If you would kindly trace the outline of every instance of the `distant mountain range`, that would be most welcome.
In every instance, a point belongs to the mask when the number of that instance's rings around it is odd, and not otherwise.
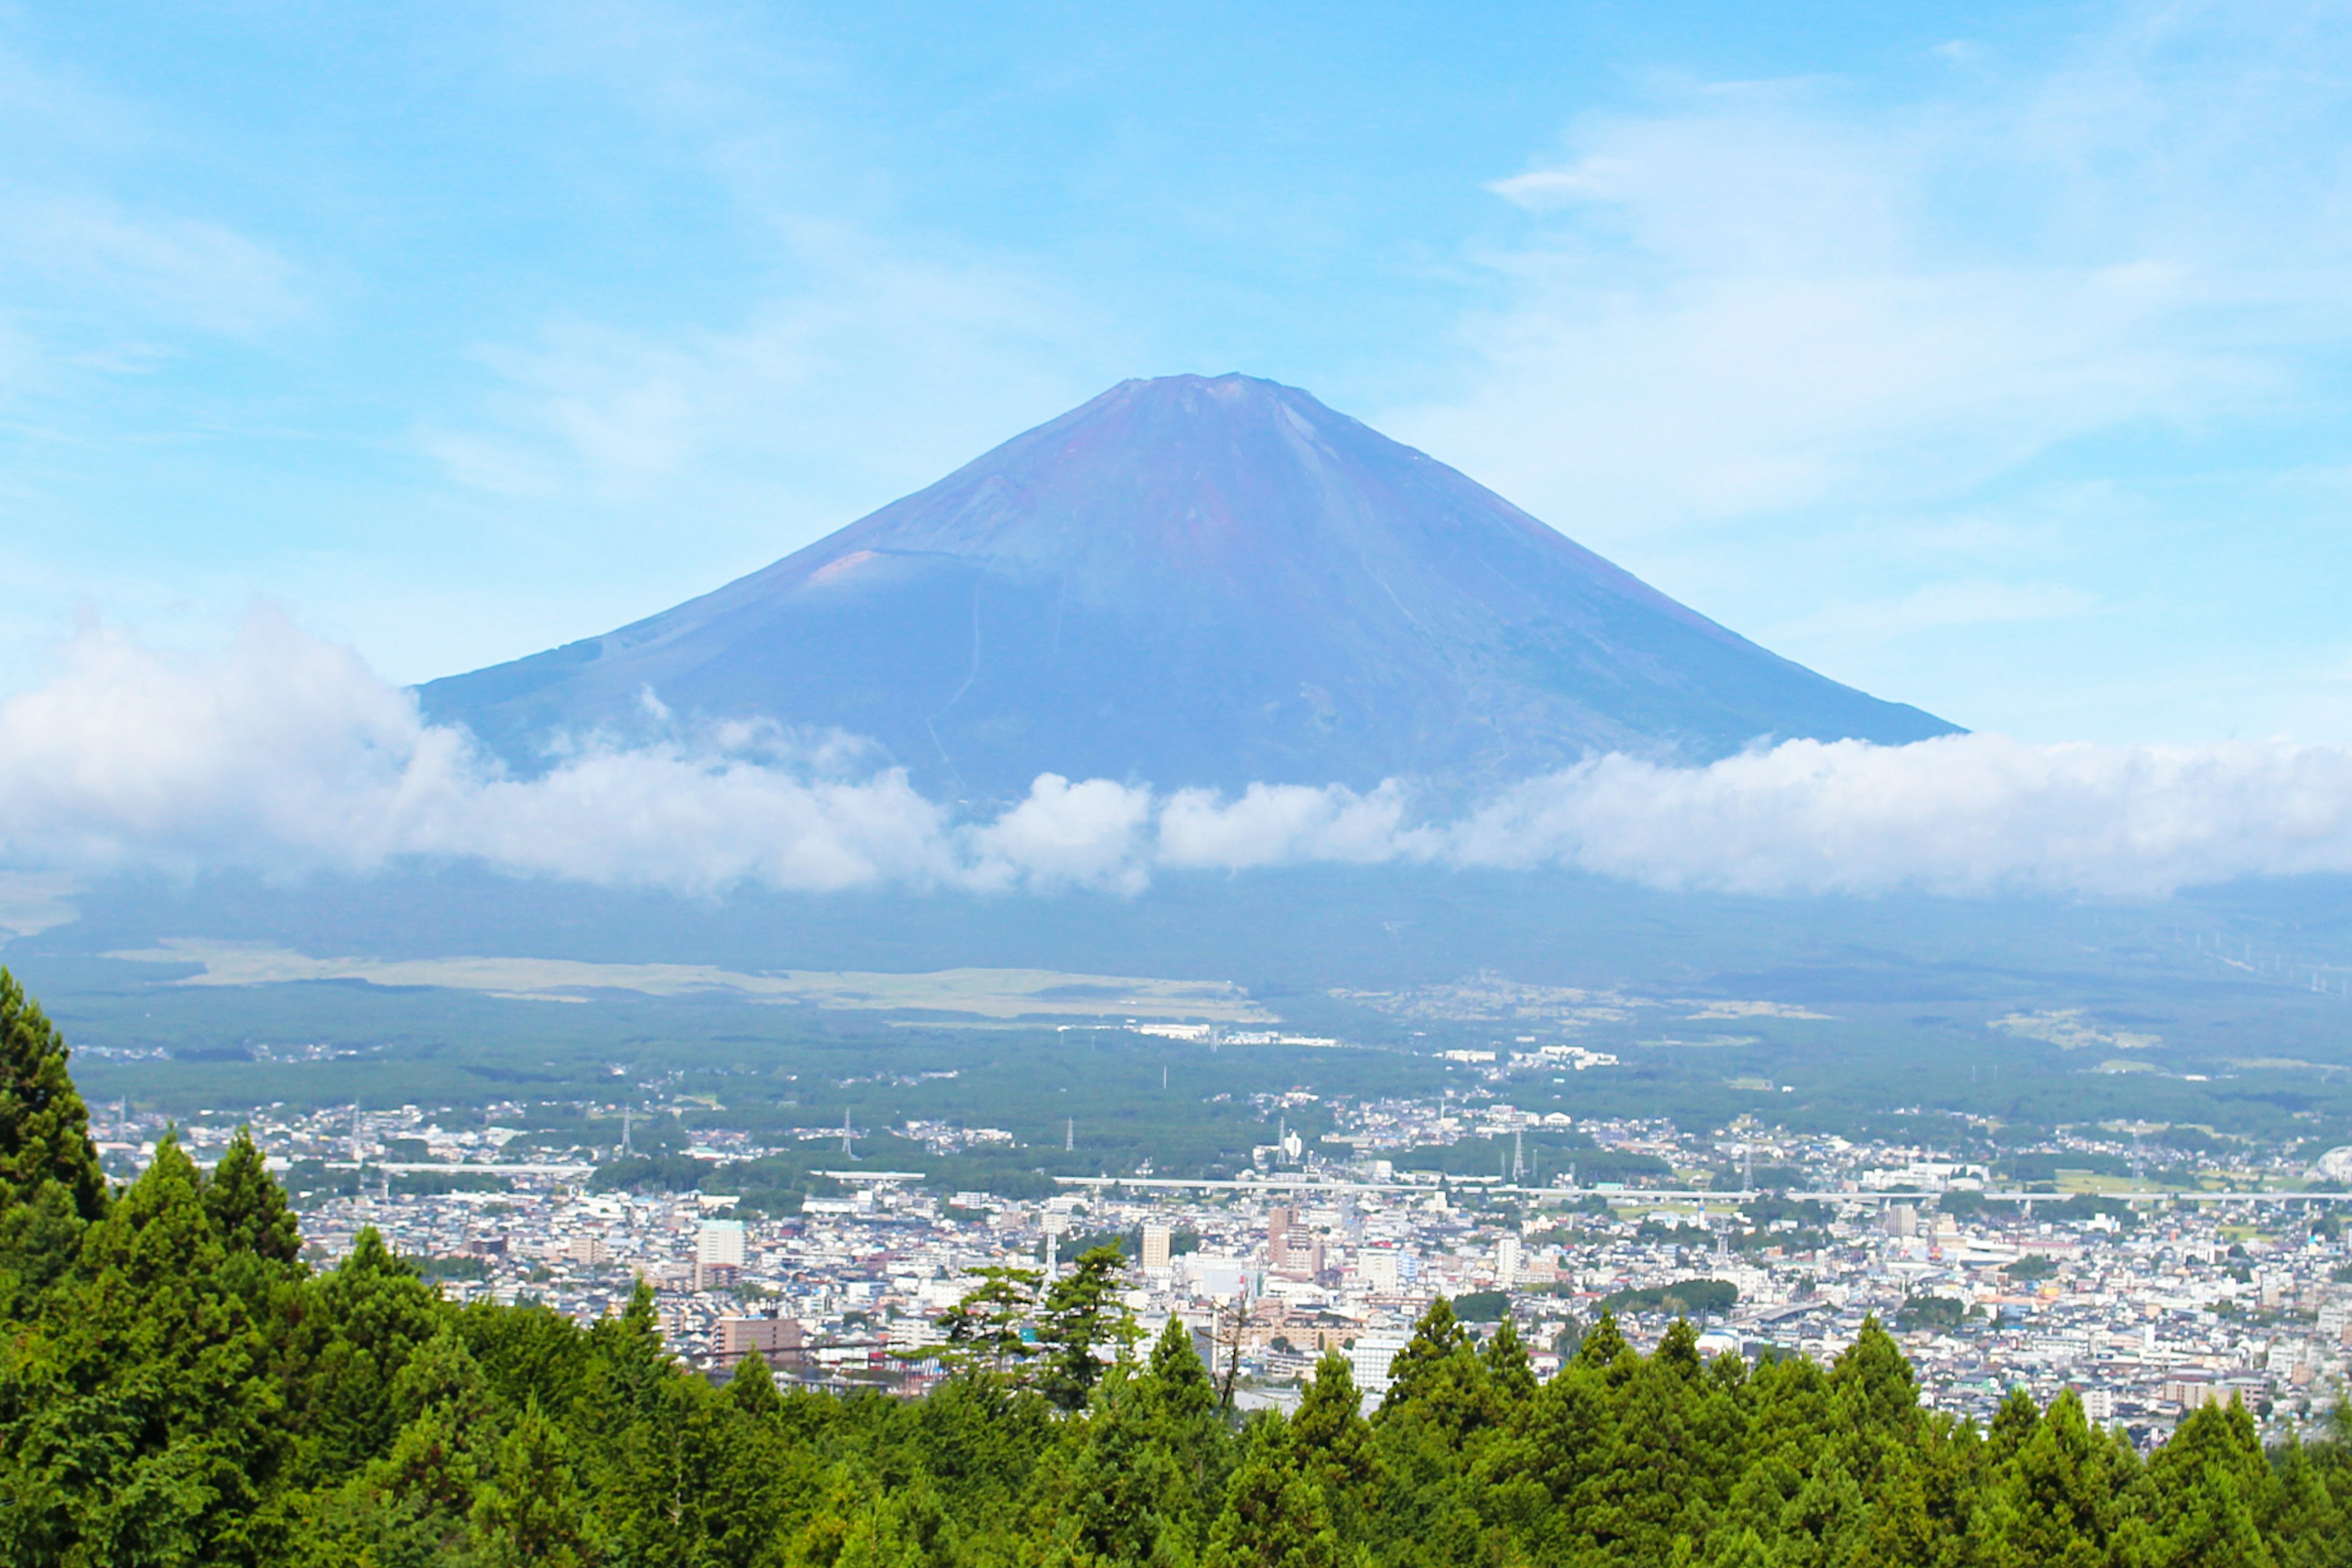
[[[638,742],[686,722],[757,718],[869,738],[929,793],[981,802],[1020,795],[1039,772],[1234,789],[1254,781],[1370,785],[1393,775],[1475,789],[1613,750],[1681,763],[1710,761],[1763,739],[1854,737],[1895,744],[1954,731],[1943,720],[1843,686],[1753,644],[1650,587],[1445,465],[1277,383],[1229,374],[1129,381],[762,571],[620,630],[421,688],[428,717],[463,724],[522,772],[542,767],[557,737],[594,731]]]

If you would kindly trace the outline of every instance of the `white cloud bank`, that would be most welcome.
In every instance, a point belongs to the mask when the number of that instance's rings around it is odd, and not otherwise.
[[[404,860],[473,860],[504,872],[706,893],[744,885],[814,891],[873,884],[994,890],[1095,887],[1132,892],[1160,871],[1232,870],[1314,862],[1579,869],[1667,888],[1772,894],[1885,892],[2152,894],[2238,876],[2352,870],[2352,750],[2269,742],[2193,748],[2027,745],[1995,735],[1953,737],[1900,748],[1797,741],[1689,770],[1610,755],[1518,785],[1459,816],[1417,811],[1412,789],[1254,784],[1238,797],[1043,774],[1024,800],[990,819],[964,820],[917,793],[900,771],[863,765],[856,743],[743,725],[674,748],[620,750],[589,742],[541,778],[509,778],[457,731],[431,725],[350,652],[263,615],[215,658],[166,657],[98,627],[68,645],[48,684],[0,701],[0,865],[23,872],[127,868],[370,870]]]

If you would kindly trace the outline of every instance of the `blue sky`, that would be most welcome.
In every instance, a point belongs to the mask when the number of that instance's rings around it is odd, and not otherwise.
[[[1238,369],[1293,383],[1443,458],[1711,616],[1843,680],[2031,742],[2352,741],[2352,18],[2323,8],[1295,5],[1290,6],[453,5],[331,9],[254,3],[0,8],[0,693],[47,679],[60,639],[92,617],[164,645],[216,645],[258,600],[414,681],[603,631],[780,556],[1126,375]]]

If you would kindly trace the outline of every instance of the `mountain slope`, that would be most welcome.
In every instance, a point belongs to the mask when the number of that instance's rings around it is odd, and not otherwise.
[[[764,570],[619,631],[421,688],[429,716],[465,724],[519,766],[530,767],[554,734],[595,730],[635,739],[665,721],[760,717],[872,738],[925,789],[974,799],[1014,796],[1040,772],[1234,788],[1254,781],[1370,785],[1395,774],[1475,787],[1534,773],[1605,749],[1692,762],[1718,757],[1761,738],[1922,739],[1954,728],[1916,709],[1875,700],[1764,650],[1660,594],[1449,468],[1281,384],[1233,375],[1130,381]]]

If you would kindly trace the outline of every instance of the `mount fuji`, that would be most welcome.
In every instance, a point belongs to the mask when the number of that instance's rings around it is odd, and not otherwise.
[[[1234,790],[1255,782],[1370,786],[1394,776],[1459,789],[1486,789],[1607,751],[1699,763],[1758,742],[1803,737],[1902,743],[1955,730],[1921,710],[1875,699],[1770,653],[1652,588],[1452,468],[1287,386],[1240,375],[1131,380],[765,569],[625,628],[420,688],[427,717],[463,725],[520,772],[542,769],[565,735],[642,742],[688,725],[754,719],[863,738],[928,793],[977,802],[1018,797],[1039,773]]]

